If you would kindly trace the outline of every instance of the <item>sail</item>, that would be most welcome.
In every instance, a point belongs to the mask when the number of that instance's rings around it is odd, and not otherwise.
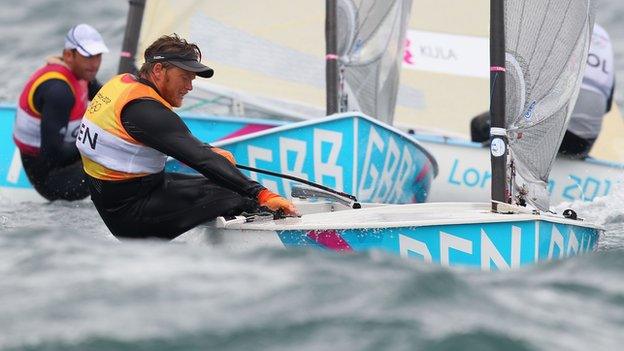
[[[191,42],[197,43],[202,51],[202,60],[216,71],[210,80],[196,79],[193,89],[182,108],[197,112],[230,115],[275,117],[281,115],[294,119],[309,118],[324,116],[325,107],[324,44],[324,2],[312,0],[299,1],[281,0],[272,1],[222,0],[207,1],[195,0],[175,1],[169,0],[148,0],[145,8],[137,52],[142,53],[150,43],[162,35],[176,33]],[[136,57],[137,66],[143,63],[143,57]]]
[[[548,176],[565,131],[579,91],[589,46],[593,24],[592,0],[505,0],[505,38],[506,92],[505,125],[509,142],[510,166],[516,171],[513,180],[513,195],[524,197],[526,202],[542,210],[549,210]]]
[[[386,123],[392,124],[396,102],[401,65],[403,58],[405,31],[407,26],[412,0],[379,1],[371,0],[338,0],[337,5],[337,27],[339,68],[342,78],[342,89],[340,101],[345,102],[344,111],[361,111]]]
[[[311,0],[277,0],[268,7],[265,2],[238,0],[188,0],[177,2],[170,0],[149,0],[146,4],[137,52],[142,53],[149,44],[161,35],[175,32],[199,44],[203,51],[203,60],[216,70],[215,76],[209,80],[199,80],[194,83],[195,89],[187,96],[183,109],[191,112],[233,116],[247,116],[297,120],[314,118],[325,115],[325,46],[324,31],[325,1]],[[393,124],[411,129],[434,127],[447,134],[469,136],[470,117],[487,110],[489,73],[487,64],[489,0],[473,0],[459,3],[455,0],[420,0],[411,7],[400,73],[400,78]],[[375,1],[372,6],[393,9],[390,5],[406,7],[405,1]],[[353,2],[340,0],[339,9],[357,7]],[[351,16],[340,18],[343,22],[356,17],[350,9]],[[348,100],[353,108],[357,101],[355,97]],[[138,55],[135,64],[140,65],[144,59]]]
[[[192,41],[199,42],[204,54],[204,61],[217,71],[211,80],[198,80],[194,83],[195,89],[187,96],[183,109],[193,113],[235,116],[247,116],[296,120],[314,118],[325,115],[324,1],[312,0],[277,0],[269,6],[260,1],[232,0],[186,0],[178,2],[170,0],[149,0],[146,4],[137,52],[141,53],[158,36],[175,32]],[[429,130],[451,136],[470,138],[470,118],[488,110],[489,94],[488,46],[489,28],[489,0],[419,0],[411,7],[401,70],[394,121],[394,125],[407,129]],[[616,106],[605,118],[605,126],[590,155],[615,161],[624,160],[623,142],[624,123]],[[135,63],[139,65],[144,61],[139,54]]]
[[[195,82],[195,91],[186,99],[184,109],[205,113],[286,119],[306,119],[325,116],[325,50],[324,27],[325,9],[323,0],[276,0],[269,5],[265,2],[237,0],[220,0],[210,1],[190,0],[179,2],[168,0],[149,0],[146,5],[140,36],[138,52],[143,52],[148,45],[161,35],[174,32],[200,45],[204,61],[216,70],[213,79]],[[403,51],[404,35],[410,12],[411,0],[376,1],[366,0],[338,0],[338,29],[342,38],[339,45],[344,71],[348,110],[358,110],[390,122],[393,114]],[[418,103],[409,89],[402,89],[405,101],[413,105]],[[137,66],[143,62],[142,57],[136,57]]]

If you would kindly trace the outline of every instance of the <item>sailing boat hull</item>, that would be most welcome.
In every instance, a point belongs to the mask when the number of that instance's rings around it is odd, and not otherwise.
[[[283,174],[289,174],[355,195],[362,202],[400,204],[425,202],[430,191],[430,185],[437,172],[437,165],[434,158],[414,139],[402,132],[360,113],[352,112],[301,122],[287,124],[266,130],[231,138],[232,135],[243,134],[253,123],[238,130],[231,126],[232,130],[226,132],[226,139],[212,144],[232,152],[238,163]],[[270,176],[258,175],[252,172],[247,175],[283,196],[290,196],[291,181]],[[216,120],[206,119],[203,127],[198,119],[189,125],[192,132],[202,138],[216,137]],[[167,170],[180,172],[193,171],[172,159]]]
[[[432,202],[475,201],[485,201],[489,199],[490,178],[488,149],[462,139],[442,137],[428,134],[418,133],[414,136],[423,147],[429,151],[437,161],[439,175],[433,179],[433,172],[428,176],[432,178],[430,185],[423,183],[421,189],[430,189],[426,200]],[[551,174],[549,187],[553,204],[574,200],[593,201],[595,198],[613,193],[616,186],[622,179],[623,164],[590,159],[584,160],[572,160],[560,158],[555,161]],[[46,200],[37,194],[30,184],[22,168],[19,153],[12,140],[12,133],[15,111],[15,106],[0,106],[0,198],[15,201],[45,202]],[[217,144],[230,144],[226,140],[287,125],[293,122],[273,121],[256,119],[206,116],[183,116],[184,121],[200,140]],[[179,169],[182,165],[169,163],[168,167]],[[308,151],[313,143],[306,143]],[[274,149],[273,154],[280,154]]]
[[[0,201],[9,201],[24,202],[26,201],[39,202],[47,201],[37,193],[31,185],[23,169],[19,151],[15,145],[13,140],[12,133],[16,110],[14,106],[4,105],[0,105]]]
[[[433,179],[430,192],[427,197],[427,202],[489,201],[491,174],[489,167],[489,149],[462,138],[443,136],[439,134],[418,132],[412,135],[435,159],[440,173]],[[622,174],[624,164],[589,158],[584,160],[559,158],[554,163],[550,176],[548,189],[551,195],[552,204],[575,201],[592,201],[597,198],[611,194],[615,191],[616,185],[623,181]],[[193,132],[203,140],[223,141],[229,138],[244,135],[251,131],[262,130],[285,125],[290,122],[239,118],[186,116],[185,121]]]
[[[447,138],[416,133],[414,137],[438,160],[439,170],[439,176],[434,180],[428,200],[432,202],[445,201],[488,201],[490,197],[490,188],[491,174],[489,166],[489,148],[484,147],[480,144],[460,139]],[[617,184],[623,181],[622,174],[624,164],[598,160],[590,158],[582,160],[561,157],[556,159],[549,177],[548,189],[552,204],[556,205],[563,202],[582,201],[592,201],[599,197],[606,196],[614,192]]]
[[[434,179],[427,197],[427,202],[485,201],[489,201],[491,174],[489,167],[489,149],[481,146],[481,144],[468,141],[462,138],[450,137],[427,133],[418,132],[412,136],[435,158],[440,174]],[[590,158],[581,160],[558,158],[553,165],[548,187],[553,204],[575,201],[592,201],[596,198],[614,193],[616,185],[622,181],[623,164]],[[200,135],[202,140],[225,140],[233,136],[244,135],[250,131],[261,130],[285,125],[289,122],[236,118],[187,116],[185,120],[195,135]]]
[[[288,218],[281,220],[245,223],[223,222],[207,224],[188,236],[213,246],[234,249],[248,249],[266,246],[289,248],[309,248],[340,252],[365,252],[373,250],[416,260],[449,266],[464,266],[487,270],[500,270],[511,269],[589,252],[595,249],[603,229],[580,221],[553,216],[527,213],[499,214],[490,212],[490,205],[486,203],[440,203],[432,204],[392,205],[340,211],[306,214],[299,218]]]
[[[435,160],[423,147],[406,134],[364,115],[352,113],[297,123],[285,123],[245,119],[185,117],[185,121],[195,136],[204,141],[231,151],[239,163],[304,178],[336,189],[357,195],[362,201],[388,203],[418,203],[426,201],[437,167]],[[38,195],[29,182],[22,166],[19,152],[13,142],[12,137],[15,110],[14,106],[0,106],[0,197],[13,201],[45,202],[44,198]],[[290,195],[290,182],[248,172],[249,176],[284,196]],[[175,160],[170,160],[167,165],[168,171],[195,172]]]

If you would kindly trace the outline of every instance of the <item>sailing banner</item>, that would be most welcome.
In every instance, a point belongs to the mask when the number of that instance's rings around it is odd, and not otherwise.
[[[470,77],[489,78],[488,55],[489,42],[487,37],[481,37],[440,33],[416,30],[407,30],[402,68]]]

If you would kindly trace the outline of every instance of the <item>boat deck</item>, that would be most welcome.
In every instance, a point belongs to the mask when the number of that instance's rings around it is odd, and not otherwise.
[[[544,220],[561,223],[574,224],[580,226],[595,227],[591,224],[567,219],[563,217],[550,214],[534,214],[527,209],[525,213],[503,214],[490,212],[491,203],[433,203],[402,205],[366,205],[360,209],[347,209],[330,212],[314,211],[315,204],[296,203],[303,214],[302,217],[246,223],[226,223],[223,228],[238,230],[258,230],[262,231],[295,230],[353,229],[364,228],[415,227],[422,226],[521,221]],[[328,204],[316,204],[324,210]]]

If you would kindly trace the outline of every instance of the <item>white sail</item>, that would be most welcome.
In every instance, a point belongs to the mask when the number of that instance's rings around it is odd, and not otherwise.
[[[223,115],[302,119],[323,116],[325,111],[324,40],[324,2],[316,0],[277,1],[214,0],[210,1],[186,0],[177,2],[170,0],[148,0],[146,6],[140,36],[138,53],[142,53],[150,43],[161,35],[175,32],[193,41],[199,42],[204,54],[204,60],[217,70],[213,79],[196,81],[194,91],[187,97],[184,108],[197,112]],[[434,129],[438,133],[469,138],[470,118],[489,109],[489,73],[488,68],[489,0],[418,0],[411,8],[394,119],[394,125],[411,129]],[[624,160],[624,124],[616,105],[604,120],[603,131],[592,149],[591,156],[616,161]],[[291,54],[291,60],[281,60],[283,53]],[[135,59],[138,66],[144,61],[140,55]],[[203,25],[201,19],[209,19]],[[263,46],[253,42],[268,44]]]
[[[403,58],[405,34],[412,1],[408,0],[377,1],[373,0],[338,0],[337,28],[339,67],[343,85],[339,100],[343,103],[345,111],[361,111],[389,124],[393,123],[401,66]]]
[[[292,111],[288,116],[297,119],[323,116],[325,108],[324,42],[324,4],[319,1],[294,1],[282,0],[270,1],[222,0],[211,1],[191,0],[180,1],[162,0],[149,0],[146,4],[137,52],[142,53],[149,44],[162,35],[176,33],[192,42],[197,43],[202,50],[203,61],[215,69],[215,76],[209,80],[197,80],[192,95],[195,99],[187,99],[187,105],[201,105],[201,112],[218,112],[226,108],[225,114],[250,116],[250,109],[259,114],[266,112],[267,116],[280,115],[264,108],[275,106],[282,112]],[[138,56],[136,64],[140,65],[144,59]]]
[[[203,59],[217,72],[209,81],[197,82],[196,90],[183,108],[219,114],[298,119],[319,117],[325,115],[325,13],[324,2],[316,0],[300,0],[296,2],[280,0],[271,2],[257,1],[187,1],[149,0],[146,5],[139,43],[139,52],[143,52],[150,43],[161,35],[175,32],[199,45],[203,50]],[[345,71],[345,90],[348,95],[349,110],[359,110],[387,121],[392,120],[403,49],[404,33],[412,0],[396,0],[383,2],[366,0],[339,0],[339,9],[341,58]],[[141,65],[142,59],[137,57],[137,64]]]
[[[274,1],[215,0],[211,1],[191,0],[176,2],[169,0],[149,0],[146,5],[137,53],[141,53],[150,43],[161,35],[175,32],[199,44],[203,50],[204,60],[217,71],[211,80],[199,80],[195,83],[196,89],[187,98],[184,108],[199,112],[225,115],[299,119],[323,116],[325,109],[325,75],[324,2],[316,0]],[[411,7],[396,104],[394,124],[406,128],[435,127],[447,134],[469,136],[469,118],[488,109],[488,74],[487,61],[489,1],[485,0],[471,0],[469,5],[452,0],[420,0]],[[392,9],[388,4],[396,4],[406,8],[408,1],[384,2],[374,1],[374,6]],[[339,8],[358,8],[361,1],[339,0]],[[357,108],[357,99],[349,99],[351,109]],[[137,66],[143,62],[142,57],[137,57]],[[376,116],[385,113],[370,113]]]
[[[470,139],[470,118],[489,109],[489,69],[487,65],[489,58],[489,0],[458,1],[454,0],[419,0],[413,4],[406,39],[408,43],[403,66],[395,122],[398,126]],[[597,158],[613,161],[624,161],[624,121],[616,104],[604,119],[602,131],[592,149],[590,155]],[[411,91],[411,104],[408,108],[405,97],[407,91]]]
[[[506,111],[505,115],[510,154],[510,164],[515,170],[513,181],[513,192],[541,210],[549,210],[548,177],[576,101],[582,79],[593,26],[592,0],[505,0]]]

